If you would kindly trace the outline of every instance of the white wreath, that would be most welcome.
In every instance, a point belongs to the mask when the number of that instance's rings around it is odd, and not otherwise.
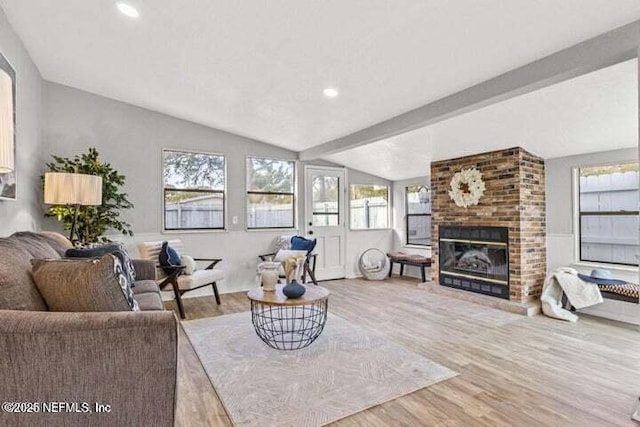
[[[457,206],[466,208],[473,205],[477,205],[485,190],[486,189],[485,184],[482,180],[482,174],[475,168],[463,169],[456,173],[451,180],[450,185],[451,189],[448,194]],[[462,186],[466,184],[469,192],[463,191]]]

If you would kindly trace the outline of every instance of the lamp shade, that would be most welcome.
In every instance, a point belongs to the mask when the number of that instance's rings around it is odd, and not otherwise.
[[[0,173],[8,173],[14,171],[14,120],[13,89],[11,77],[4,71],[0,69]]]
[[[72,205],[97,206],[102,204],[102,180],[101,176],[83,174],[50,172],[45,174],[44,197],[44,203],[58,205]]]

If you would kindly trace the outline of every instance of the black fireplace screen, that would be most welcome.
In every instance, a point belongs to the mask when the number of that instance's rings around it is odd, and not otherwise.
[[[439,261],[440,283],[444,285],[507,298],[509,281],[508,242],[508,229],[503,227],[478,227],[440,226],[439,231]]]
[[[471,241],[461,241],[440,239],[440,271],[443,273],[451,273],[455,275],[463,275],[502,283],[503,284],[508,284],[508,256],[507,245],[502,243]]]

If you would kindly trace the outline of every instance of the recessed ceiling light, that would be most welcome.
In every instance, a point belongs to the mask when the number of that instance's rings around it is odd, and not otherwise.
[[[133,18],[138,18],[139,16],[139,11],[134,7],[129,4],[122,2],[118,2],[117,5],[118,10],[123,14],[128,17]]]
[[[325,88],[323,91],[324,96],[328,98],[333,98],[337,97],[339,93],[337,89],[333,88]]]

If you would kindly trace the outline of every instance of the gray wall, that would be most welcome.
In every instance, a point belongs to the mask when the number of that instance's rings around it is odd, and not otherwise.
[[[269,252],[274,237],[284,234],[295,234],[297,230],[246,231],[245,226],[245,164],[247,155],[253,155],[287,159],[297,159],[297,153],[271,145],[193,123],[54,83],[44,82],[44,123],[45,157],[52,154],[71,156],[84,151],[89,147],[96,147],[101,156],[127,177],[125,190],[136,207],[122,216],[131,223],[135,236],[131,239],[122,238],[132,249],[141,241],[181,238],[191,254],[198,256],[223,256],[227,278],[221,287],[223,291],[234,291],[254,286],[257,254]],[[188,149],[225,154],[227,163],[227,231],[162,234],[161,153],[162,148]],[[354,267],[358,252],[364,246],[382,245],[383,251],[390,248],[391,230],[367,232],[351,239],[352,232],[347,232],[347,276],[356,275]],[[299,194],[297,207],[299,230],[304,231],[304,192],[301,185],[303,165],[299,162],[298,169]],[[380,178],[354,171],[347,171],[347,177],[357,183],[380,183],[391,186],[390,182]],[[59,231],[59,223],[49,219],[43,227]],[[231,221],[232,216],[238,216],[238,224],[234,225]],[[313,164],[330,165],[326,162],[318,161]]]
[[[573,189],[573,168],[611,163],[638,161],[638,150],[634,148],[624,149],[550,159],[545,160],[546,184],[547,237],[547,265],[548,271],[552,271],[559,267],[566,266],[572,266],[580,272],[588,274],[595,265],[587,263],[576,263],[575,233],[573,221],[574,210]],[[581,312],[631,323],[640,324],[640,305],[605,299],[604,303],[595,306],[580,310]],[[638,284],[638,269],[618,267],[608,267],[616,278],[622,279]]]
[[[38,230],[43,214],[41,204],[42,192],[39,178],[42,167],[42,126],[41,101],[42,80],[40,74],[18,36],[13,30],[1,8],[0,11],[0,50],[16,71],[16,144],[17,201],[0,201],[0,236],[5,236],[19,230]]]
[[[621,162],[631,162],[638,161],[638,150],[633,148],[608,151],[549,159],[545,161],[546,187],[547,234],[573,234],[573,207],[572,188],[573,184],[572,175],[574,168],[587,166]]]
[[[161,167],[161,150],[166,147],[225,154],[227,164],[227,216],[238,216],[238,224],[234,225],[228,220],[228,229],[232,231],[245,229],[244,206],[246,155],[254,155],[296,160],[298,154],[294,152],[211,128],[54,83],[44,82],[45,139],[46,143],[45,155],[55,154],[65,156],[71,156],[86,151],[88,147],[96,147],[101,156],[127,177],[125,190],[136,207],[124,215],[124,219],[130,222],[137,233],[156,232],[162,228]]]

